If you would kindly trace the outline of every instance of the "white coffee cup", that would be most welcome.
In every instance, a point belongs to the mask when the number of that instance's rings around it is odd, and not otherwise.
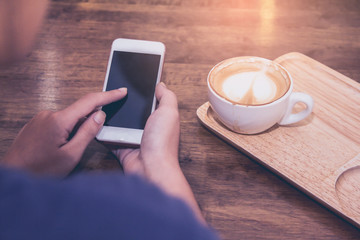
[[[227,127],[233,131],[244,134],[255,134],[260,133],[270,128],[276,124],[283,125],[287,125],[295,123],[304,119],[312,112],[313,105],[313,101],[312,97],[305,93],[293,92],[293,81],[291,76],[287,70],[280,65],[273,61],[257,57],[237,57],[222,61],[213,67],[209,73],[207,79],[209,101],[219,120]],[[299,113],[292,113],[295,104],[300,102],[304,103],[307,107]],[[247,81],[239,84],[239,81]],[[251,80],[245,78],[250,76]],[[248,100],[246,96],[251,96]]]

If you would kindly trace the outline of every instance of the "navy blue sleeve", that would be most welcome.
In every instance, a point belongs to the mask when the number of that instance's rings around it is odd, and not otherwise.
[[[169,196],[165,194],[155,186],[136,176],[124,176],[118,173],[94,174],[79,174],[63,180],[41,177],[35,177],[19,171],[0,168],[0,239],[4,240],[11,239],[76,239],[80,240],[103,239],[154,239],[158,240],[165,239],[205,239],[209,240],[218,238],[213,231],[199,223],[187,205],[180,200]]]

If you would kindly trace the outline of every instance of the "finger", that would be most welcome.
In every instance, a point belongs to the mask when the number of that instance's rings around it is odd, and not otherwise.
[[[70,141],[62,147],[64,150],[72,156],[76,158],[80,159],[84,151],[91,140],[93,140],[103,125],[103,124],[105,120],[106,116],[104,112],[100,110],[92,114],[80,127],[76,133]]]
[[[115,90],[103,92],[93,93],[88,94],[81,98],[77,101],[68,107],[60,111],[59,114],[62,118],[64,122],[63,123],[71,130],[80,119],[88,115],[96,109],[102,106],[119,100],[126,96],[127,92],[127,88],[121,88]]]
[[[118,158],[122,166],[125,173],[128,174],[130,173],[135,174],[140,174],[138,175],[144,176],[145,172],[145,169],[143,164],[139,159],[139,154],[140,150],[141,149],[138,148],[134,149],[122,149],[114,150],[113,152]]]
[[[122,149],[120,149],[112,150],[112,153],[117,157],[120,162],[121,165],[123,165],[124,159],[130,154],[134,151],[134,149],[126,148]]]
[[[163,82],[162,82],[157,85],[155,93],[156,99],[158,100],[159,104],[158,103],[158,108],[165,107],[175,108],[177,109],[178,107],[176,95],[170,90],[169,90]]]

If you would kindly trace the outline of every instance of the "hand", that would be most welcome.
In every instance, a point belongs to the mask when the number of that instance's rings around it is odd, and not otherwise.
[[[37,173],[55,174],[65,176],[78,164],[84,151],[89,143],[96,135],[102,126],[105,120],[105,113],[97,110],[99,107],[121,99],[127,94],[127,89],[118,89],[113,91],[94,93],[88,94],[77,101],[68,107],[58,112],[43,111],[38,114],[27,124],[23,128],[19,133],[14,142],[5,156],[2,163],[9,166],[22,168]],[[86,117],[86,121],[81,121]]]
[[[181,170],[178,160],[178,153],[180,130],[180,125],[177,101],[175,94],[166,88],[165,84],[161,83],[157,85],[155,94],[158,101],[158,106],[148,119],[144,131],[140,147],[136,149],[118,149],[113,151],[120,161],[123,167],[125,173],[134,173],[142,176],[157,185],[166,192],[171,195],[179,198],[186,202],[191,208],[196,216],[202,223],[206,224],[190,187],[186,179]]]
[[[179,136],[180,132],[178,106],[175,94],[166,88],[164,84],[160,83],[156,88],[155,95],[158,101],[158,106],[148,119],[144,131],[141,143],[141,147],[136,149],[126,148],[128,149],[118,149],[112,152],[119,158],[125,173],[136,173],[142,175],[148,174],[153,174],[160,166],[164,167],[164,165],[175,167],[179,167],[178,156]]]

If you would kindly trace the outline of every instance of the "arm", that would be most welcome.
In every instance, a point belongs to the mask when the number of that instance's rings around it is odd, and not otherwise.
[[[165,84],[161,83],[156,87],[156,97],[159,103],[157,108],[149,118],[146,124],[140,148],[138,149],[118,149],[113,152],[119,159],[124,169],[125,173],[135,173],[143,176],[161,188],[162,190],[171,195],[179,198],[186,202],[191,208],[196,216],[202,223],[206,224],[192,191],[186,179],[181,170],[178,159],[178,152],[180,129],[177,101],[175,94],[166,88]]]
[[[2,161],[3,165],[24,169],[35,173],[52,175],[65,176],[77,165],[86,147],[99,131],[105,120],[105,114],[101,111],[97,111],[98,107],[121,99],[127,94],[126,89],[105,92],[88,94],[64,110],[57,112],[44,111],[37,115],[22,129]],[[192,191],[180,168],[178,160],[178,152],[180,128],[176,96],[161,83],[156,87],[156,97],[159,102],[158,108],[149,118],[145,127],[143,138],[140,149],[119,149],[114,151],[123,166],[125,173],[136,173],[148,179],[170,195],[178,197],[187,203],[201,222],[205,223]],[[87,117],[77,130],[74,135],[74,129],[85,117]]]
[[[1,163],[7,166],[21,168],[35,173],[42,174],[65,176],[78,164],[85,149],[89,143],[96,135],[102,126],[105,120],[105,114],[101,111],[96,110],[101,106],[119,100],[127,94],[127,89],[119,89],[107,92],[92,93],[85,96],[63,110],[57,112],[43,111],[38,114],[27,124],[23,128],[19,133],[14,142],[8,151]]]
[[[202,224],[197,220],[189,207],[181,199],[171,197],[154,185],[135,175],[127,176],[114,172],[100,173],[77,174],[60,181],[51,177],[32,177],[23,172],[0,167],[0,239],[49,239],[53,240],[74,239],[84,240],[113,239],[129,239],[134,240],[138,239],[175,240],[185,239],[190,240],[212,240],[218,239],[213,231]]]

